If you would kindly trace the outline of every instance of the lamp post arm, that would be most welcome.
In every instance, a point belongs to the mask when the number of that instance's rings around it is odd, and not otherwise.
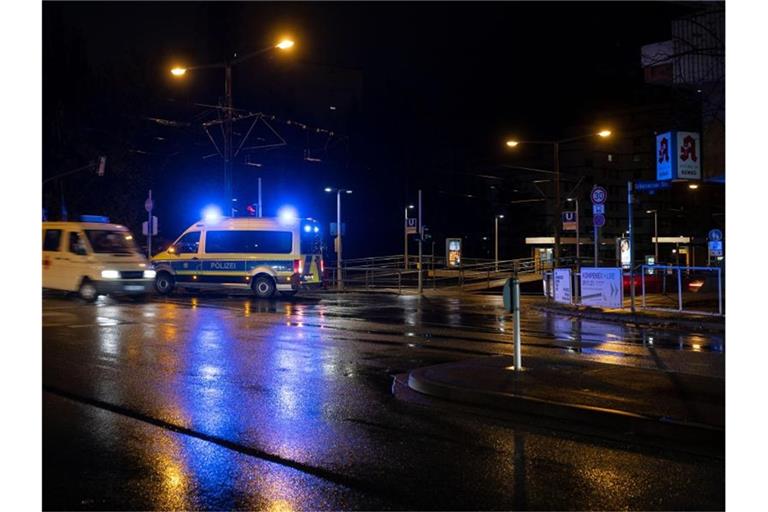
[[[235,65],[259,55],[266,53],[271,50],[275,48],[274,44],[273,46],[266,47],[256,51],[236,57],[230,61],[230,65]]]

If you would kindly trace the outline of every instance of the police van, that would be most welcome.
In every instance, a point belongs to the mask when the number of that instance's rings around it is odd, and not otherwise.
[[[81,298],[89,302],[95,301],[99,295],[113,294],[143,296],[152,290],[155,274],[147,260],[139,251],[129,230],[125,226],[109,223],[109,218],[98,216],[82,216],[80,222],[42,222],[42,242],[43,288],[78,293]]]
[[[299,290],[321,285],[323,268],[322,240],[318,223],[311,219],[252,218],[223,218],[203,220],[192,225],[166,250],[153,256],[152,261],[157,272],[155,282],[156,291],[163,295],[171,294],[178,286],[188,290],[213,289],[249,289],[259,298],[270,298],[278,292],[283,295],[293,295]]]

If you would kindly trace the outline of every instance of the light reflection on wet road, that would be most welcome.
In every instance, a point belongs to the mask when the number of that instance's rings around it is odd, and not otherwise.
[[[512,353],[511,320],[501,314],[499,297],[419,299],[415,297],[347,295],[279,301],[206,295],[132,304],[105,300],[92,307],[54,296],[44,299],[43,322],[45,421],[46,508],[268,508],[285,510],[315,508],[603,508],[722,508],[722,461],[642,449],[464,414],[439,412],[396,401],[390,394],[391,376],[417,367],[482,355]],[[627,329],[620,325],[567,318],[526,309],[523,322],[524,353],[654,367],[722,377],[724,340],[718,336]],[[172,425],[201,435],[202,439],[172,430]],[[114,405],[112,410],[99,409],[97,402]]]

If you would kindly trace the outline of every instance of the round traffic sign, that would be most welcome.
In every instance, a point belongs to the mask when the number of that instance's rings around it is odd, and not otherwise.
[[[604,215],[602,214],[594,214],[593,217],[593,225],[596,227],[603,227],[605,224],[606,220]]]
[[[713,229],[709,231],[708,236],[708,240],[713,241],[721,241],[722,239],[722,231],[718,229]]]
[[[147,212],[151,212],[153,208],[153,200],[150,198],[146,199],[146,200],[144,205]]]
[[[593,204],[602,204],[606,202],[607,197],[607,193],[606,189],[600,186],[595,186],[591,192],[591,200]]]

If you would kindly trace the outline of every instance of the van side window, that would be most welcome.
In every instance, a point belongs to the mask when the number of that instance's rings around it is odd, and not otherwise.
[[[292,232],[278,231],[259,231],[253,230],[243,231],[226,230],[228,231],[207,231],[205,253],[270,253],[287,254],[292,252]]]
[[[58,229],[47,229],[45,231],[43,245],[43,251],[59,251],[62,230]]]
[[[177,254],[192,253],[197,253],[200,240],[200,231],[195,231],[193,232],[189,232],[182,236],[174,245]]]
[[[86,248],[84,240],[80,233],[76,232],[69,232],[69,252],[80,255],[86,255]]]

